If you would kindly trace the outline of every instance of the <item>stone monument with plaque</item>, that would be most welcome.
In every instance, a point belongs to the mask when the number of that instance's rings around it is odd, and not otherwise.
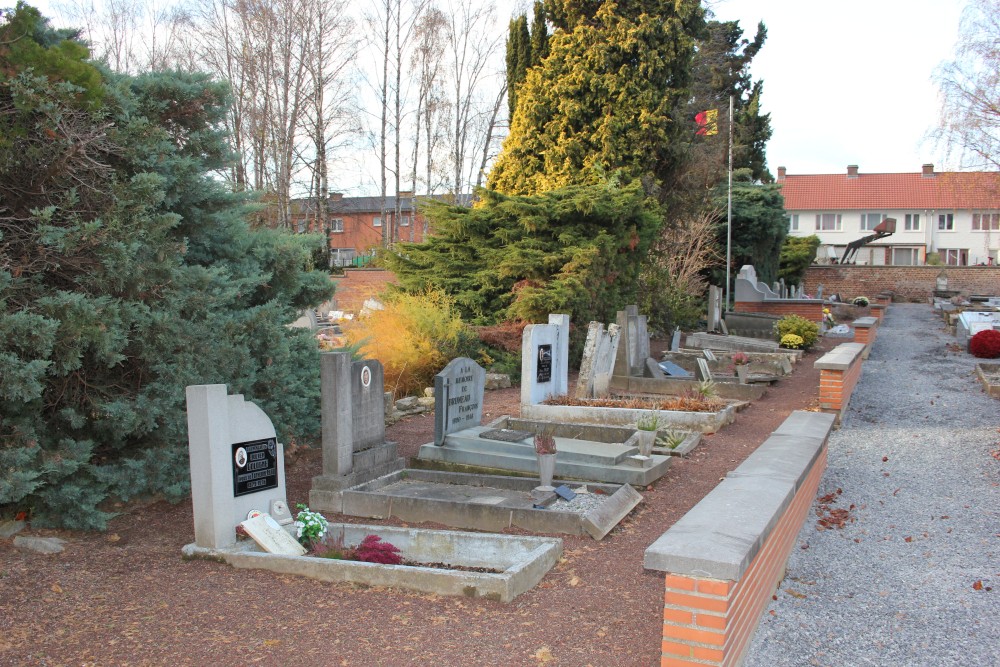
[[[308,504],[314,510],[340,512],[342,508],[342,490],[404,468],[405,460],[398,456],[396,443],[385,441],[384,371],[381,363],[376,360],[354,361],[349,352],[331,352],[321,354],[322,428],[323,474],[313,478]]]
[[[252,516],[267,513],[281,525],[290,524],[292,519],[286,502],[283,450],[270,419],[257,405],[244,400],[243,395],[228,395],[226,384],[188,386],[186,393],[192,496],[196,546],[207,549],[231,548],[236,542],[236,526]]]
[[[522,337],[522,360],[521,401],[522,405],[534,405],[542,402],[551,397],[567,395],[568,390],[569,316],[562,314],[549,314],[549,324],[533,324],[525,327]]]
[[[447,434],[479,425],[482,418],[482,410],[486,372],[474,360],[464,357],[459,357],[451,361],[434,379],[435,397],[435,445],[441,446]]]

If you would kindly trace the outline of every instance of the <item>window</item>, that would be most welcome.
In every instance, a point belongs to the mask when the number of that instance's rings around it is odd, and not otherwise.
[[[891,260],[893,265],[906,266],[917,265],[920,257],[918,248],[903,248],[897,247],[892,250]]]
[[[410,224],[410,217],[407,215],[403,215],[401,218],[400,226],[403,227],[408,227]]]
[[[330,252],[330,266],[351,266],[356,255],[354,248],[333,248]]]
[[[873,231],[877,225],[885,219],[885,214],[881,213],[861,213],[861,225],[860,227],[861,231]]]
[[[335,218],[330,221],[330,232],[335,233],[343,233],[344,227],[343,219],[339,218]]]
[[[953,231],[954,229],[954,214],[940,214],[938,218],[938,230]]]
[[[920,214],[906,214],[904,221],[904,231],[920,231]]]
[[[1000,213],[973,213],[972,218],[972,231],[979,231],[1000,230]]]
[[[372,223],[374,227],[381,227],[382,225],[382,218],[379,216],[374,216],[373,219]]]
[[[960,266],[966,266],[968,263],[968,253],[967,249],[939,249],[939,254],[942,261],[945,265]]]
[[[788,216],[789,222],[789,231],[799,231],[799,214],[792,214]]]
[[[825,213],[825,214],[816,214],[816,230],[823,231],[840,231],[842,228],[842,220],[840,214]]]

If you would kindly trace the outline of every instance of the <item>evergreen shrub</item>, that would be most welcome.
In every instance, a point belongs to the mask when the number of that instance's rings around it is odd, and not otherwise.
[[[819,325],[798,315],[787,315],[774,324],[774,329],[780,342],[786,334],[794,334],[802,339],[802,346],[805,350],[810,348],[817,342],[819,335]]]
[[[981,358],[994,359],[1000,357],[1000,331],[993,329],[978,332],[969,340],[969,351],[974,357]]]

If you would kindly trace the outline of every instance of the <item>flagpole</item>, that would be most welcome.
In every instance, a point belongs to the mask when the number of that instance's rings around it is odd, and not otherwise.
[[[728,187],[727,210],[727,236],[726,259],[726,292],[725,296],[726,304],[725,311],[730,311],[730,295],[731,246],[732,230],[732,194],[733,172],[733,109],[734,105],[732,94],[729,98],[729,130],[728,153]]]

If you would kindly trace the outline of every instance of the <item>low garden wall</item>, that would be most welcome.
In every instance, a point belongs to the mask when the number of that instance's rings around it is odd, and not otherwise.
[[[828,436],[833,427],[835,415],[797,410],[740,466],[645,551],[644,567],[665,573],[665,587],[661,667],[733,667],[743,662],[748,644],[780,579],[797,535],[804,522],[826,466]]]
[[[761,301],[735,301],[734,306],[735,311],[745,313],[761,313],[783,317],[787,315],[796,315],[817,323],[822,322],[824,302],[816,299],[768,299]]]
[[[835,413],[838,420],[848,405],[851,394],[861,375],[862,360],[866,350],[866,345],[858,342],[840,344],[814,363],[814,367],[820,370],[820,408]]]
[[[1000,284],[1000,266],[959,267],[955,266],[899,266],[813,265],[806,270],[803,285],[807,294],[815,294],[819,285],[823,285],[823,296],[838,293],[845,301],[858,296],[872,297],[883,292],[893,292],[897,301],[927,301],[937,287],[937,278],[942,274],[947,280],[947,288],[969,295],[976,294],[995,294]]]
[[[855,320],[852,324],[854,335],[854,342],[866,346],[861,356],[866,360],[877,335],[877,331],[880,320],[876,317],[862,317]]]

